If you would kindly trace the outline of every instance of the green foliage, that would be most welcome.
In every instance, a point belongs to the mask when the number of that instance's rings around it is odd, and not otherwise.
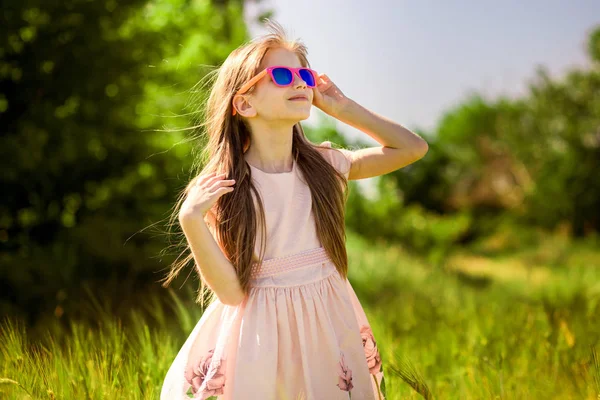
[[[67,327],[55,324],[52,335],[39,342],[29,343],[23,324],[6,320],[2,327],[1,369],[3,377],[11,376],[18,384],[0,386],[0,392],[3,398],[16,398],[25,392],[31,393],[33,398],[48,398],[67,399],[84,397],[92,399],[101,398],[123,398],[156,399],[160,392],[160,384],[177,350],[178,343],[176,332],[163,329],[151,329],[148,324],[152,322],[148,316],[143,317],[140,312],[131,312],[129,325],[125,328],[119,320],[102,318],[97,325],[90,325],[80,322],[71,324]],[[200,315],[189,308],[186,313],[196,316]]]
[[[600,342],[600,326],[592,316],[600,313],[599,269],[590,267],[590,258],[579,260],[572,259],[564,269],[556,270],[550,265],[539,266],[549,274],[544,282],[518,275],[504,279],[493,274],[487,287],[477,286],[448,265],[441,269],[408,255],[396,246],[376,246],[353,235],[349,240],[350,277],[356,292],[366,308],[381,350],[388,392],[393,393],[391,398],[419,398],[403,376],[412,369],[416,370],[417,383],[426,384],[437,399],[515,398],[566,398],[575,395],[581,398],[592,398],[598,394],[593,387],[595,370],[592,365],[593,353]],[[598,266],[597,240],[572,246],[574,252],[586,249]],[[521,258],[510,259],[502,258],[494,270],[499,274]],[[399,371],[408,360],[414,367]],[[549,245],[555,245],[555,239],[545,235]]]
[[[599,265],[598,239],[572,242],[568,247],[573,256],[564,267],[558,270],[548,265],[541,266],[550,274],[543,283],[519,275],[506,280],[494,278],[486,288],[475,287],[454,269],[436,268],[425,260],[411,256],[396,246],[386,244],[374,245],[352,232],[349,236],[350,280],[367,313],[382,357],[387,399],[434,399],[529,398],[536,399],[593,398],[600,393],[598,355],[600,340],[600,320],[594,318],[600,311],[600,270],[589,265]],[[166,302],[164,296],[146,292],[144,308],[130,311],[120,320],[91,295],[81,304],[92,319],[64,324],[60,319],[29,329],[11,319],[4,320],[0,328],[0,398],[23,398],[28,392],[32,398],[108,398],[153,399],[158,397],[163,378],[176,354],[202,314],[202,310],[193,303],[194,293],[189,290],[178,295],[170,291],[170,300]],[[497,270],[510,268],[511,262],[502,258]],[[547,246],[556,246],[556,238],[546,236]]]
[[[593,62],[600,63],[600,29],[596,29],[591,32],[590,37],[588,41],[588,53]]]
[[[593,230],[598,231],[600,227],[600,183],[597,178],[598,161],[600,157],[600,100],[598,94],[600,90],[600,69],[596,68],[589,71],[574,71],[568,74],[562,83],[551,81],[544,69],[538,72],[538,81],[531,88],[531,95],[528,100],[526,109],[517,121],[526,127],[522,132],[535,139],[535,144],[520,149],[518,156],[532,178],[526,194],[527,216],[528,220],[544,226],[554,226],[560,221],[566,219],[572,223],[574,234],[581,236]],[[515,143],[519,139],[511,135]]]
[[[475,218],[474,225],[491,215],[509,215],[521,217],[522,221],[546,228],[553,228],[567,221],[574,235],[579,236],[600,231],[600,182],[597,178],[598,161],[600,157],[600,74],[597,51],[600,40],[600,26],[589,37],[589,57],[593,61],[589,70],[572,70],[562,79],[551,79],[543,67],[538,68],[536,78],[530,84],[528,94],[517,100],[502,98],[493,101],[476,94],[471,94],[442,117],[434,134],[420,133],[428,141],[429,151],[423,159],[382,178],[394,182],[405,205],[417,203],[437,213],[452,213],[458,210],[470,211]]]
[[[187,179],[180,171],[190,171],[192,144],[182,144],[186,131],[171,132],[159,129],[167,120],[169,127],[178,128],[188,125],[196,110],[190,110],[190,115],[172,115],[185,107],[186,94],[207,72],[201,65],[217,66],[238,44],[248,39],[240,1],[217,2],[169,0],[91,1],[71,0],[57,4],[39,1],[3,2],[0,19],[0,109],[2,176],[3,195],[0,204],[0,282],[5,301],[0,306],[3,314],[28,309],[33,316],[58,307],[69,314],[81,282],[92,281],[101,286],[127,288],[120,283],[157,281],[159,277],[150,274],[163,266],[154,258],[165,246],[164,241],[150,238],[142,231],[171,211],[175,196]]]

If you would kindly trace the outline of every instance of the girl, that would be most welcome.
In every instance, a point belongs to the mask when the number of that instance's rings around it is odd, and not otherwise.
[[[280,24],[267,22],[274,31],[233,51],[221,67],[207,102],[207,125],[209,160],[202,173],[190,182],[179,202],[179,221],[191,251],[187,260],[195,259],[201,279],[201,299],[207,284],[214,296],[169,369],[162,388],[161,399],[328,399],[381,400],[383,372],[381,358],[370,325],[347,277],[348,262],[345,244],[344,209],[348,192],[347,179],[362,179],[391,172],[421,158],[427,150],[426,142],[401,126],[368,111],[345,96],[328,77],[309,68],[306,47],[298,42],[287,42]],[[316,145],[308,141],[299,122],[309,117],[312,105],[335,117],[368,133],[384,146],[357,150],[333,149],[329,141]],[[182,262],[168,274],[166,286],[182,267]]]

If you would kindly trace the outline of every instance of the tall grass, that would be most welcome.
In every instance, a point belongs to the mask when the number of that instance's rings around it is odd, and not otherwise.
[[[562,250],[558,255],[567,265],[544,259],[533,268],[544,270],[544,279],[537,279],[535,274],[518,274],[518,262],[522,257],[491,259],[484,275],[473,274],[465,254],[449,260],[440,267],[435,267],[387,243],[368,243],[349,233],[350,279],[369,317],[383,359],[387,399],[598,399],[600,394],[600,270],[598,249],[578,246],[576,255]],[[130,312],[127,318],[117,319],[91,295],[87,305],[89,322],[49,323],[34,335],[18,321],[6,319],[0,324],[0,399],[157,399],[166,371],[183,342],[202,314],[202,310],[193,303],[194,292],[189,290],[148,295],[140,307]],[[505,271],[511,268],[515,271],[512,277]],[[529,250],[527,260],[536,259]]]
[[[96,319],[96,323],[71,321],[66,326],[59,321],[44,327],[47,333],[46,337],[38,341],[29,340],[26,330],[22,322],[6,319],[0,325],[0,392],[0,398],[111,399],[157,399],[160,391],[160,385],[169,366],[186,336],[202,314],[202,309],[191,305],[193,295],[189,289],[184,296],[190,299],[187,305],[169,289],[170,304],[166,305],[164,300],[155,295],[148,297],[140,308],[132,310],[125,320],[118,319],[109,314],[91,292],[84,306],[91,320]]]
[[[530,267],[541,273],[521,274],[519,262],[523,256],[515,251],[515,256],[489,260],[489,271],[476,275],[461,272],[470,268],[464,256],[449,259],[438,269],[410,256],[397,247],[373,247],[353,238],[348,247],[352,260],[351,280],[369,315],[383,352],[389,399],[427,398],[458,399],[598,399],[600,390],[595,382],[600,371],[593,358],[600,345],[600,253],[595,240],[584,250],[580,245],[574,245],[572,255],[569,251],[557,253],[557,257],[569,260],[570,264],[557,266],[553,258]],[[537,246],[542,254],[537,254],[537,259],[544,259],[544,246]],[[415,386],[427,384],[427,390],[415,391]],[[529,261],[536,249],[527,249]],[[405,366],[407,359],[412,365]]]

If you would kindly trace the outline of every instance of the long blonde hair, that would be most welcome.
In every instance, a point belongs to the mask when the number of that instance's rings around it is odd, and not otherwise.
[[[254,255],[257,226],[257,216],[251,192],[260,200],[260,195],[252,181],[252,173],[242,154],[250,147],[250,128],[240,115],[232,116],[232,101],[234,95],[240,87],[258,73],[263,58],[269,49],[284,48],[297,54],[302,65],[310,68],[306,46],[298,41],[288,41],[282,26],[275,22],[266,20],[266,25],[271,32],[236,48],[215,72],[216,78],[205,105],[203,126],[207,137],[206,145],[199,156],[206,161],[198,174],[192,174],[193,178],[179,196],[170,221],[173,226],[185,197],[200,175],[212,172],[226,173],[226,179],[235,179],[235,190],[219,198],[205,219],[224,254],[234,267],[245,295],[249,292],[252,264],[263,262],[266,239],[265,219],[262,200],[257,202],[260,216],[262,244],[258,260]],[[301,125],[297,123],[293,128],[292,153],[298,167],[304,177],[312,177],[306,183],[310,189],[317,236],[342,277],[347,278],[348,263],[345,242],[345,206],[348,195],[348,185],[345,177],[326,160],[317,148],[328,148],[311,143],[306,137]],[[195,260],[183,236],[182,241],[185,248],[163,280],[163,287],[167,286],[189,262]],[[200,290],[196,301],[204,305],[205,294],[215,298],[200,276]]]

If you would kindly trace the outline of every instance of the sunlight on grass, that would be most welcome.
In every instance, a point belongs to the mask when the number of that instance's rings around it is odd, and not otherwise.
[[[578,257],[566,249],[555,256],[571,261],[571,265],[554,267],[556,260],[550,257],[537,266],[544,273],[538,276],[522,272],[526,262],[517,256],[462,254],[450,256],[442,266],[434,267],[397,246],[384,243],[372,244],[349,232],[348,245],[350,280],[369,317],[383,361],[387,399],[473,399],[496,398],[559,399],[597,399],[600,392],[600,362],[598,356],[600,331],[600,269],[588,263],[599,256],[587,246],[577,248]],[[73,322],[66,324],[59,318],[44,330],[43,340],[33,341],[21,322],[5,319],[0,326],[0,398],[15,399],[43,398],[50,399],[100,398],[105,399],[157,399],[166,371],[183,342],[203,312],[193,301],[194,292],[165,290],[162,296],[148,296],[140,309],[134,310],[122,321],[102,310],[103,306],[89,294],[89,315],[97,316],[97,323]],[[449,267],[460,259],[461,269]]]

